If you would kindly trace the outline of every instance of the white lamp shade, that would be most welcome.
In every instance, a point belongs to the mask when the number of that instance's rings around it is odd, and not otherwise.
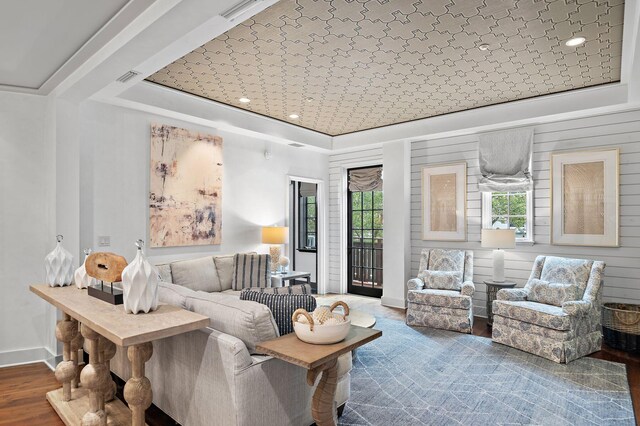
[[[288,227],[282,227],[273,226],[269,227],[262,227],[262,243],[267,244],[284,244],[287,242],[288,234]]]
[[[516,241],[514,229],[482,229],[481,240],[481,245],[483,248],[506,249],[515,248],[515,243]]]

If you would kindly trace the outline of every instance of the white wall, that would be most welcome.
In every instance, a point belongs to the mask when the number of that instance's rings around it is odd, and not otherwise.
[[[535,246],[524,245],[505,252],[505,278],[515,280],[520,287],[525,284],[536,256],[540,254],[603,260],[607,263],[604,290],[605,300],[635,303],[640,302],[640,110],[603,115],[536,125],[534,141],[535,227],[534,232]],[[473,250],[475,255],[474,269],[476,286],[474,298],[474,314],[486,316],[486,289],[482,281],[491,277],[491,250],[480,249],[481,211],[481,196],[476,184],[478,176],[477,135],[463,136],[413,142],[411,155],[412,179],[411,228],[412,234],[412,274],[417,274],[420,253],[423,248],[461,248]],[[592,149],[598,147],[620,147],[620,248],[550,246],[550,220],[549,155],[551,151]],[[467,197],[468,243],[425,241],[421,240],[421,168],[426,165],[467,160],[468,166]]]
[[[86,102],[81,107],[82,182],[81,199],[82,218],[81,245],[103,250],[97,246],[97,236],[111,236],[111,246],[108,250],[122,254],[130,260],[135,253],[134,241],[141,237],[148,242],[148,197],[150,124],[162,123],[220,135],[223,139],[223,154],[224,168],[223,187],[222,244],[217,246],[203,246],[147,249],[147,254],[157,261],[170,260],[214,253],[231,253],[250,250],[268,251],[267,247],[260,244],[260,228],[265,225],[284,224],[288,193],[287,174],[303,176],[327,180],[328,155],[268,142],[272,154],[271,160],[265,159],[264,153],[267,143],[261,140],[141,112],[95,102]]]
[[[55,247],[55,149],[51,141],[51,109],[48,99],[43,97],[0,92],[0,288],[2,292],[0,299],[0,365],[44,359],[48,354],[43,348],[47,346],[51,352],[56,350],[50,344],[54,330],[52,325],[53,311],[47,304],[28,290],[28,285],[44,281],[44,256]]]

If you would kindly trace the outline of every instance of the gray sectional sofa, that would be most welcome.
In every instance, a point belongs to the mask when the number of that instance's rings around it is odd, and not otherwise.
[[[154,354],[146,365],[146,374],[151,381],[154,404],[182,425],[309,425],[313,423],[311,415],[311,400],[314,389],[306,384],[306,370],[280,360],[256,352],[256,343],[277,337],[279,332],[270,310],[264,305],[239,299],[239,293],[231,289],[233,255],[209,257],[158,265],[162,281],[159,290],[160,302],[178,306],[208,316],[211,320],[210,327],[154,342]],[[339,358],[339,380],[336,396],[337,407],[345,404],[349,396],[350,385],[351,353]],[[119,348],[111,364],[113,372],[125,381],[130,377],[129,363],[124,348]]]

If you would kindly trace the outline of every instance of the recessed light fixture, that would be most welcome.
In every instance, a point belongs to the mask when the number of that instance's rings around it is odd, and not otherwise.
[[[570,39],[565,42],[565,45],[570,47],[574,47],[582,45],[586,40],[585,37],[578,36]]]
[[[314,99],[312,97],[308,97],[307,99],[306,97],[306,102],[309,103],[313,101]]]
[[[489,48],[489,44],[481,44],[478,46],[479,50],[483,51],[487,51]]]
[[[239,102],[244,103],[245,103],[245,104],[250,102],[250,99],[245,97],[241,97],[240,99],[239,97]]]
[[[291,114],[290,113],[289,118],[294,120],[299,118],[299,115],[297,114]]]

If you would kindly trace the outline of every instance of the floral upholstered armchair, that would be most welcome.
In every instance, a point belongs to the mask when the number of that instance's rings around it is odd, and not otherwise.
[[[414,326],[422,326],[471,333],[473,322],[472,299],[475,288],[473,281],[473,252],[463,250],[423,249],[421,255],[418,277],[408,281],[408,308],[406,318],[406,324]]]
[[[492,340],[560,363],[566,363],[600,350],[602,342],[601,313],[602,286],[605,264],[601,261],[574,259],[546,256],[537,256],[530,278],[525,287],[520,289],[502,289],[497,294],[497,299],[493,303],[493,325]]]

